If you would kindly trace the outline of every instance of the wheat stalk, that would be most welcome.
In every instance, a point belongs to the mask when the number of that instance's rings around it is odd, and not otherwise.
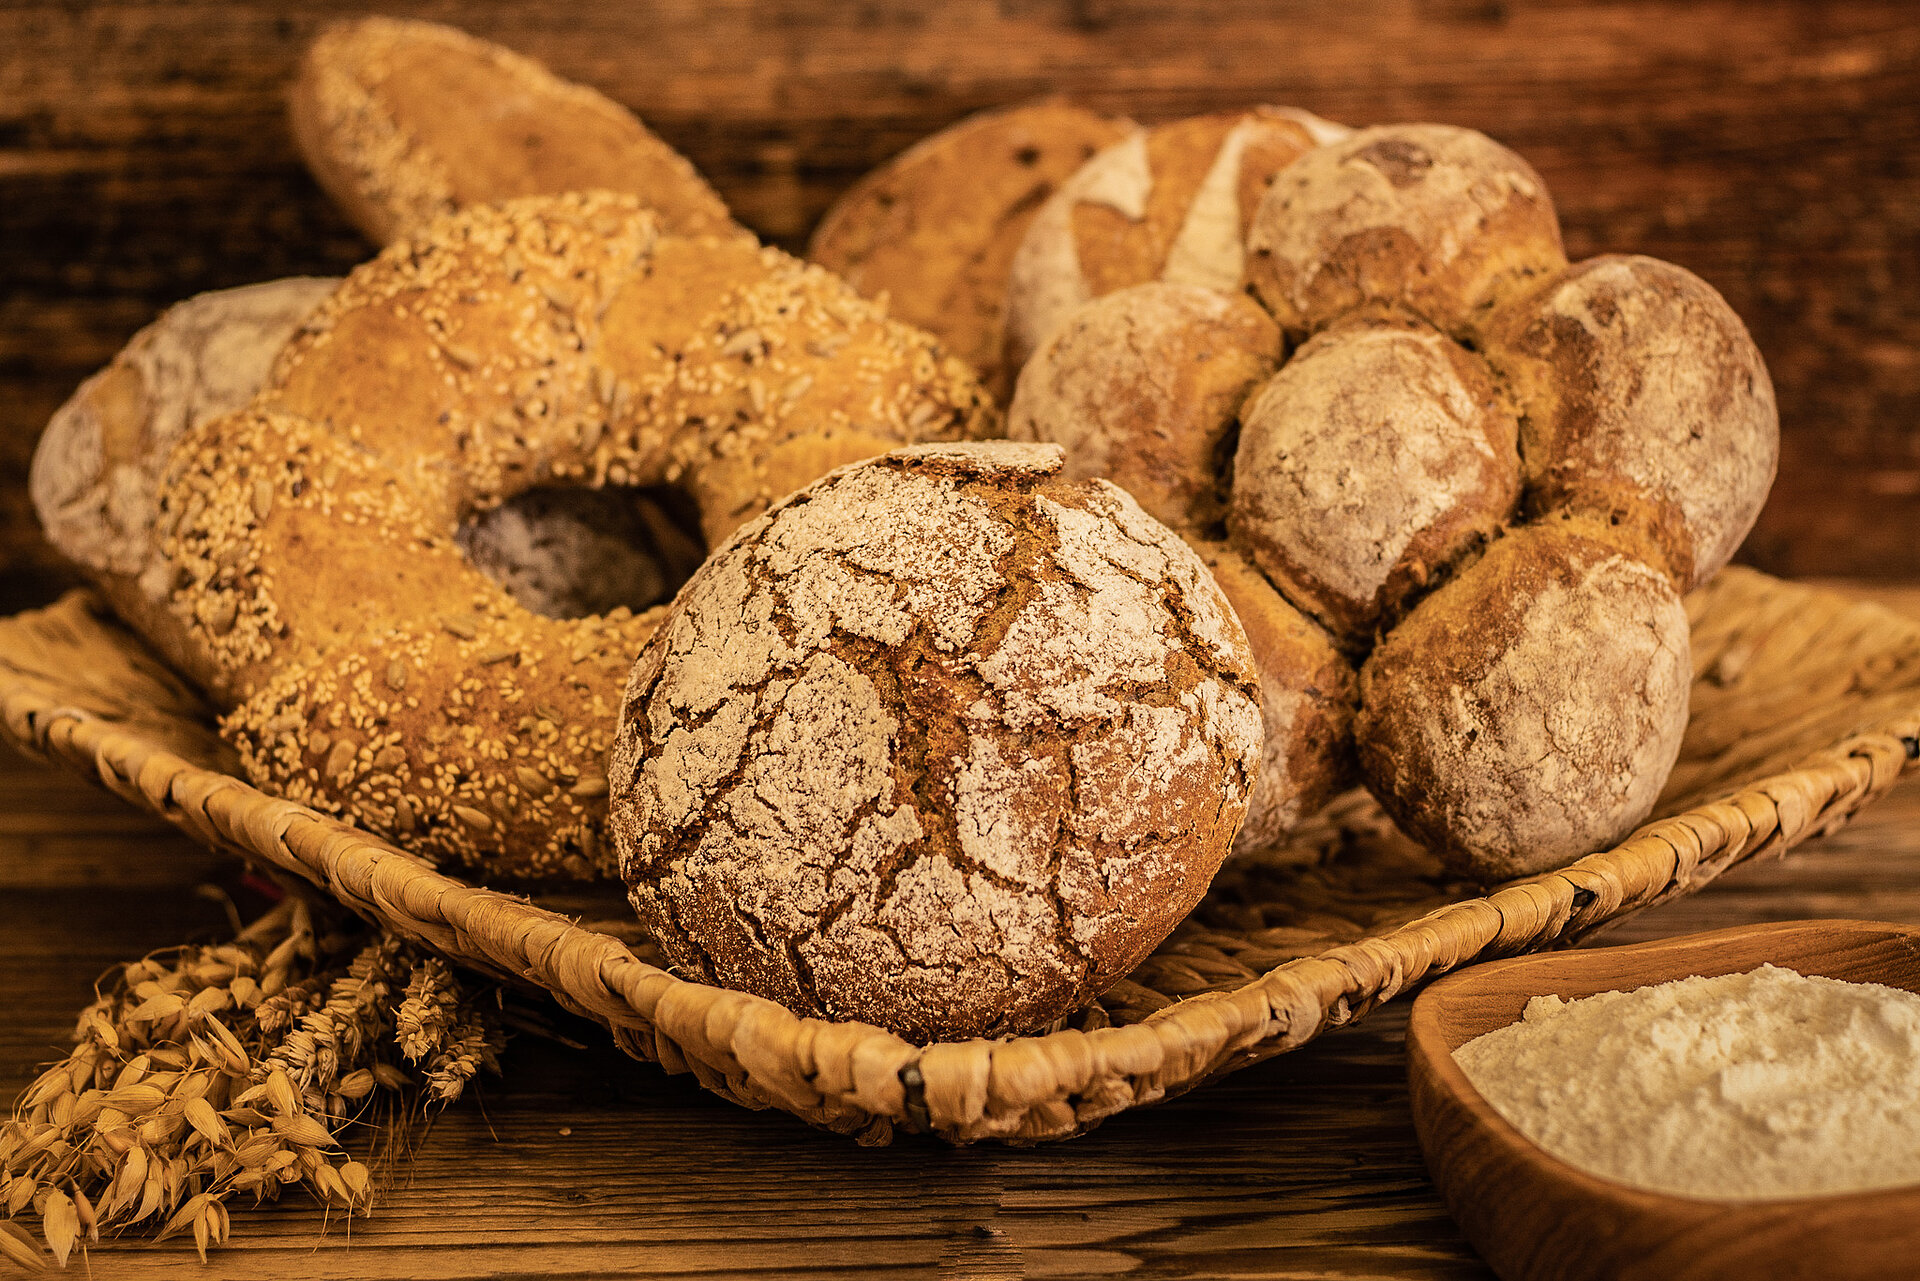
[[[228,944],[172,948],[118,968],[77,1020],[74,1049],[25,1088],[0,1131],[0,1258],[33,1270],[113,1233],[144,1229],[163,1239],[190,1231],[201,1258],[230,1235],[228,1203],[237,1196],[274,1200],[287,1185],[302,1185],[324,1205],[353,1214],[370,1210],[376,1185],[367,1164],[349,1154],[340,1137],[357,1124],[390,1148],[431,1108],[454,1102],[480,1067],[496,1070],[504,1032],[450,965],[389,934],[315,920],[315,904],[297,890]],[[18,1222],[37,1214],[38,1237]]]

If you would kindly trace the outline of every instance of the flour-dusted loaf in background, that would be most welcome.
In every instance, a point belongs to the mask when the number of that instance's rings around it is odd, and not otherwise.
[[[1370,788],[1397,823],[1460,872],[1486,882],[1545,871],[1619,842],[1646,819],[1676,758],[1687,721],[1691,668],[1688,622],[1679,594],[1645,549],[1606,523],[1564,516],[1513,531],[1491,544],[1486,555],[1428,597],[1380,643],[1363,666],[1356,743]]]
[[[1484,340],[1487,358],[1508,380],[1525,412],[1521,438],[1531,505],[1540,511],[1564,508],[1633,525],[1654,542],[1682,592],[1705,582],[1729,560],[1756,520],[1774,479],[1778,453],[1778,415],[1765,363],[1739,318],[1712,287],[1680,266],[1647,257],[1608,255],[1578,263],[1495,315]]]
[[[199,295],[172,307],[138,333],[107,367],[87,380],[49,422],[37,447],[30,475],[30,493],[49,542],[83,569],[123,617],[137,626],[167,627],[163,605],[174,585],[154,532],[160,478],[171,448],[188,429],[246,404],[260,389],[278,352],[340,282],[330,278],[294,278]]]
[[[632,113],[590,88],[561,79],[533,60],[450,27],[407,19],[366,17],[331,25],[310,46],[290,95],[292,129],[309,167],[336,203],[371,240],[383,245],[456,208],[514,197],[602,189],[633,193],[658,214],[663,229],[681,234],[725,233],[734,227],[724,204],[687,160],[648,130]]]
[[[1235,462],[1230,525],[1235,539],[1283,593],[1313,615],[1348,647],[1363,650],[1456,561],[1499,533],[1514,512],[1521,489],[1516,423],[1481,359],[1427,325],[1388,314],[1348,318],[1308,341],[1245,405]]]
[[[1089,158],[1133,129],[1132,123],[1098,114],[1056,97],[1010,108],[974,114],[914,145],[855,184],[827,211],[810,240],[807,256],[839,274],[866,297],[889,296],[892,315],[930,331],[980,372],[983,381],[1004,403],[1013,372],[1003,368],[1005,288],[1012,257],[1029,223],[1051,193]]]
[[[1226,516],[1230,460],[1241,407],[1251,391],[1272,374],[1283,352],[1280,331],[1261,309],[1244,297],[1193,285],[1154,282],[1116,291],[1081,307],[1044,342],[1022,370],[1007,417],[1009,439],[1055,442],[1065,447],[1067,475],[1077,479],[1104,477],[1126,489],[1152,516],[1185,533],[1211,534]]]
[[[1521,157],[1479,132],[1440,124],[1400,124],[1367,128],[1306,155],[1270,186],[1249,228],[1247,278],[1254,293],[1292,337],[1300,337],[1365,304],[1399,306],[1454,337],[1468,336],[1493,307],[1535,278],[1565,266],[1557,217],[1545,184]]]
[[[1199,902],[1239,827],[1262,738],[1256,681],[1243,632],[1205,568],[1184,542],[1109,483],[1065,480],[1057,447],[995,443],[915,447],[847,468],[783,502],[720,547],[683,591],[633,668],[610,768],[611,826],[636,911],[676,967],[699,980],[760,993],[804,1015],[875,1023],[917,1042],[1031,1033],[1074,1011],[1132,969]]]
[[[1081,305],[1118,288],[1158,280],[1233,292],[1244,275],[1246,230],[1274,176],[1303,153],[1347,135],[1345,128],[1293,108],[1259,107],[1181,120],[1136,132],[1099,153],[1069,178],[1033,219],[1014,256],[1007,288],[1007,360],[1014,371]]]

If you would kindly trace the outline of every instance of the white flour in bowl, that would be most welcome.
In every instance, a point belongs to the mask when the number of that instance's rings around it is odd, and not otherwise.
[[[1844,1193],[1920,1182],[1920,996],[1886,986],[1845,982],[1766,966],[1744,974],[1683,980],[1571,1001],[1545,995],[1531,999],[1521,1021],[1471,1040],[1454,1053],[1471,1082],[1504,1118],[1541,1147],[1589,1173],[1664,1192],[1715,1199],[1756,1199]]]

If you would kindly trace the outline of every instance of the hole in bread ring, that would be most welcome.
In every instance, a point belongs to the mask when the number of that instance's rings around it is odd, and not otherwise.
[[[181,629],[174,657],[230,711],[223,727],[256,783],[404,842],[412,850],[520,878],[603,871],[604,763],[626,670],[662,611],[551,618],[527,609],[462,550],[461,526],[530,493],[610,486],[676,486],[690,498],[710,546],[778,498],[837,466],[915,441],[993,435],[997,416],[970,372],[926,335],[894,322],[829,274],[741,238],[664,238],[632,197],[593,193],[516,200],[444,218],[352,274],[288,345],[252,406],[194,428],[175,449],[162,495],[163,548],[176,585],[167,606]]]

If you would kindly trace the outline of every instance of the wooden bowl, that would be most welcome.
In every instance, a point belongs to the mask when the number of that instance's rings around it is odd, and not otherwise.
[[[1712,1201],[1644,1191],[1583,1172],[1545,1152],[1503,1120],[1469,1082],[1451,1051],[1477,1036],[1517,1021],[1530,997],[1549,993],[1570,999],[1690,977],[1735,974],[1769,963],[1813,975],[1920,991],[1920,926],[1830,919],[1741,927],[1630,946],[1532,955],[1475,966],[1431,985],[1413,1005],[1406,1036],[1414,1123],[1431,1175],[1467,1238],[1504,1281],[1628,1281],[1749,1281],[1753,1280],[1920,1277],[1920,1185],[1865,1193],[1763,1201]]]

